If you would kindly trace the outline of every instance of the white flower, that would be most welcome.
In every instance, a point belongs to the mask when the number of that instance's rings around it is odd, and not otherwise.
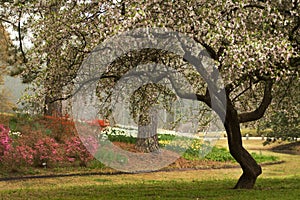
[[[9,135],[19,137],[22,135],[21,132],[15,132],[9,131]]]

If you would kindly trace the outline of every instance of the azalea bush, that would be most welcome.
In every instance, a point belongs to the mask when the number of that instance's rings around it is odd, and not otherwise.
[[[93,160],[94,159],[93,154],[96,153],[97,149],[97,144],[98,144],[95,138],[91,138],[91,137],[84,139],[84,144],[82,141],[78,136],[74,136],[66,140],[64,145],[65,149],[65,160],[71,163],[75,163],[78,162],[80,166],[87,166],[88,162]]]
[[[7,127],[0,124],[0,166],[4,168],[9,169],[12,171],[17,171],[24,167],[48,167],[71,166],[86,166],[90,161],[94,160],[93,154],[96,153],[98,146],[97,138],[88,137],[84,138],[80,138],[74,131],[72,133],[70,127],[64,127],[64,130],[68,130],[64,136],[59,136],[60,134],[56,133],[57,124],[52,127],[51,131],[45,131],[45,123],[42,127],[41,125],[39,130],[25,131],[25,133],[17,132],[13,132]],[[52,125],[55,123],[52,120]],[[27,130],[28,128],[23,129]]]
[[[9,129],[4,126],[5,125],[0,124],[0,160],[1,160],[3,155],[10,149],[11,145],[11,140],[9,136]]]
[[[3,155],[1,165],[3,167],[11,170],[12,171],[17,171],[21,168],[23,167],[34,166],[34,158],[35,150],[31,147],[27,145],[19,145],[12,148]]]
[[[58,143],[55,139],[48,136],[40,138],[39,138],[35,141],[33,149],[35,150],[34,155],[35,163],[34,161],[35,166],[45,166],[43,165],[51,166],[58,163],[63,161],[63,149],[62,145]]]

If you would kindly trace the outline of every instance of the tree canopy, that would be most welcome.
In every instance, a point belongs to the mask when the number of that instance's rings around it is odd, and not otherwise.
[[[53,90],[61,91],[62,87],[69,85],[74,77],[74,72],[79,67],[83,60],[93,48],[107,38],[119,32],[139,27],[167,27],[188,35],[207,48],[212,58],[217,61],[223,79],[226,83],[226,88],[235,101],[242,100],[242,94],[250,92],[249,87],[257,84],[267,77],[279,81],[284,77],[298,73],[299,55],[299,10],[298,1],[288,0],[279,2],[265,1],[216,1],[179,1],[175,3],[171,1],[135,1],[114,3],[109,1],[96,2],[92,1],[15,1],[15,3],[5,3],[8,20],[17,25],[19,20],[24,20],[19,30],[26,31],[31,34],[21,33],[21,37],[30,37],[34,47],[26,52],[26,64],[23,69],[24,81],[32,81],[39,86]],[[44,96],[48,89],[39,92]],[[242,106],[248,109],[250,104]]]
[[[36,93],[28,101],[39,102],[41,107],[47,110],[58,100],[70,97],[71,89],[76,73],[83,61],[94,48],[106,39],[118,33],[141,27],[164,27],[185,34],[206,48],[218,69],[224,82],[224,90],[226,94],[226,115],[224,124],[227,134],[230,151],[233,156],[240,164],[243,170],[243,174],[237,183],[236,188],[252,188],[257,176],[261,174],[261,169],[242,145],[240,130],[240,123],[255,121],[262,117],[271,103],[272,95],[279,93],[281,89],[280,85],[291,79],[299,80],[299,63],[300,9],[298,0],[271,1],[267,0],[226,0],[198,1],[194,0],[186,1],[141,1],[133,0],[129,2],[121,1],[38,1],[33,0],[29,1],[4,1],[3,6],[5,12],[1,17],[9,24],[16,24],[20,42],[19,49],[24,58],[24,64],[21,69],[25,82],[30,80]],[[198,100],[205,102],[209,107],[211,100],[208,89],[195,91]],[[198,78],[197,63],[188,63],[196,68],[195,73],[190,73],[188,77],[193,85],[202,85]],[[29,36],[34,47],[25,51],[22,45],[24,35]],[[185,52],[190,59],[194,56],[191,52]],[[119,76],[121,71],[117,68],[112,68]]]

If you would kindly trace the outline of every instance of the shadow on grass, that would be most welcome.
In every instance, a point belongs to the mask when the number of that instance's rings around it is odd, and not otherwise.
[[[300,155],[300,142],[294,142],[292,143],[285,144],[277,146],[276,146],[271,149],[271,151],[278,153],[283,153],[295,155]]]

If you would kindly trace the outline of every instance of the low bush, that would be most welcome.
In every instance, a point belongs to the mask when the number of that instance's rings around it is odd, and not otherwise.
[[[241,133],[243,137],[246,137],[248,135],[250,137],[255,137],[268,136],[271,132],[272,134],[272,130],[270,129],[265,129],[257,131],[256,129],[241,129]]]
[[[0,162],[1,160],[3,155],[7,153],[6,152],[11,148],[11,138],[9,136],[9,129],[3,125],[1,123],[0,125]]]
[[[0,124],[0,166],[8,170],[17,171],[24,167],[47,167],[72,166],[87,166],[88,162],[95,158],[91,155],[97,151],[97,140],[90,137],[84,138],[83,139],[74,133],[73,136],[65,137],[60,137],[59,140],[55,138],[55,134],[50,134],[42,130],[33,130],[24,134],[19,132],[12,132],[4,126]],[[20,130],[19,128],[14,130]]]
[[[72,163],[79,163],[80,166],[87,166],[88,162],[94,159],[93,155],[96,153],[98,146],[97,147],[98,144],[96,140],[90,137],[83,139],[85,141],[83,141],[77,136],[73,136],[65,141],[64,147],[65,151],[64,159],[69,162]]]

